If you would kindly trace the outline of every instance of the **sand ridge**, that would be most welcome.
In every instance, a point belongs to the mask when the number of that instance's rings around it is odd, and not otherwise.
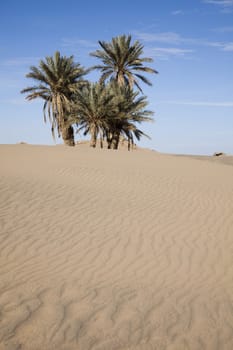
[[[0,145],[1,169],[0,174],[0,350],[112,350],[197,350],[233,350],[233,238],[232,234],[233,220],[233,167],[227,165],[183,157],[164,155],[148,150],[124,151],[93,150],[85,145],[69,148],[61,146]]]

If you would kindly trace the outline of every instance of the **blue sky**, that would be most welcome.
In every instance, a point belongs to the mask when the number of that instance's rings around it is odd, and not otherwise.
[[[1,122],[0,135],[0,143],[16,143],[22,141],[35,144],[54,144],[50,131],[50,125],[43,122],[42,101],[27,102],[24,95],[20,95],[20,90],[33,84],[25,76],[31,65],[37,65],[40,59],[53,54],[57,50],[66,55],[74,55],[76,61],[88,68],[96,63],[96,59],[88,55],[98,48],[98,40],[110,41],[112,37],[122,34],[132,34],[134,40],[138,40],[143,43],[145,56],[153,57],[154,61],[152,67],[159,71],[159,75],[148,77],[153,83],[152,87],[142,86],[144,93],[148,96],[149,108],[155,112],[153,124],[144,124],[143,130],[151,136],[151,140],[143,139],[140,145],[164,152],[174,153],[213,154],[216,150],[233,154],[233,0],[147,0],[141,1],[121,0],[115,1],[105,0],[81,1],[75,0],[58,1],[51,0],[34,2],[21,0],[2,0],[0,7],[0,115]],[[92,73],[87,77],[93,81],[98,80],[98,73]]]

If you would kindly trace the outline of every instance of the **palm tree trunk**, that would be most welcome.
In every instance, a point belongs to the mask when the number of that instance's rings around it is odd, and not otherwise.
[[[130,138],[128,138],[128,151],[130,151],[130,147],[131,143]]]
[[[97,133],[96,126],[94,125],[90,127],[91,140],[90,141],[90,147],[96,148],[94,147],[96,147],[97,139]]]
[[[118,148],[120,136],[120,134],[117,130],[117,132],[114,132],[112,140],[112,149],[117,150]]]
[[[119,85],[120,86],[124,86],[125,82],[124,75],[121,71],[119,73],[118,71],[116,78],[117,82]]]
[[[103,140],[101,136],[100,141],[100,148],[103,149]]]
[[[70,126],[66,127],[68,126],[63,126],[62,131],[62,138],[63,140],[65,145],[70,146],[75,146],[74,137],[74,131],[72,126],[70,125]]]
[[[103,133],[101,129],[100,136],[100,148],[103,149]]]
[[[107,142],[107,148],[110,149],[111,149],[112,145],[112,137],[109,132],[108,132],[106,136]]]

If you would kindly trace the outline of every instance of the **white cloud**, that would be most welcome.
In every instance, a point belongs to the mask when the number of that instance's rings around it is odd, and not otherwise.
[[[7,89],[18,88],[21,86],[22,82],[21,80],[13,78],[14,77],[9,76],[9,75],[4,77],[2,73],[2,71],[0,71],[0,73],[2,76],[0,80],[0,93],[5,92]],[[24,73],[22,73],[22,76],[24,76]]]
[[[205,0],[202,2],[206,3],[218,5],[225,7],[233,6],[233,0]]]
[[[203,0],[203,2],[207,4],[211,4],[219,6],[221,9],[221,13],[226,13],[224,14],[232,13],[233,7],[233,0]]]
[[[162,101],[157,103],[158,104],[164,104],[181,105],[193,106],[210,107],[233,107],[233,101],[216,102],[208,101]]]
[[[175,16],[178,15],[184,15],[184,11],[182,10],[174,10],[176,11],[172,11],[171,14]]]
[[[188,49],[177,48],[171,47],[167,48],[163,47],[156,47],[152,48],[145,50],[145,53],[150,56],[163,59],[167,59],[172,56],[175,57],[183,57],[187,54],[194,52],[194,50]]]
[[[140,32],[133,32],[136,38],[145,42],[152,43],[152,42],[157,43],[161,43],[169,45],[180,45],[182,44],[198,46],[214,47],[219,49],[223,51],[227,51],[229,52],[233,51],[233,42],[216,42],[205,39],[199,38],[185,38],[177,33],[173,32],[152,33]],[[159,50],[165,54],[166,52],[169,53],[169,51],[177,55],[183,55],[186,53],[194,52],[194,50],[189,48],[188,49],[184,48],[179,48],[175,49],[174,47],[168,48],[157,48],[159,55]],[[224,27],[227,28],[233,30],[233,27]]]
[[[1,99],[0,102],[1,104],[14,105],[18,106],[21,105],[27,105],[25,104],[29,102],[27,101],[26,101],[24,97],[22,96],[23,97],[15,98],[5,99]]]
[[[192,45],[190,44],[197,45],[205,45],[209,43],[207,40],[198,38],[186,38],[175,32],[168,32],[152,33],[140,32],[136,31],[132,33],[136,36],[136,38],[145,42],[160,42],[160,43],[176,45],[181,44],[185,44]]]
[[[233,50],[233,42],[213,42],[208,44],[210,45],[208,46],[216,47],[223,51],[228,52],[232,52]]]
[[[170,44],[177,44],[183,41],[183,40],[180,35],[174,32],[170,32],[154,33],[150,33],[134,31],[133,34],[140,40],[147,42],[160,42]]]
[[[165,60],[172,56],[175,57],[183,57],[188,54],[194,52],[194,50],[188,48],[174,47],[174,45],[179,45],[186,42],[186,39],[182,38],[178,33],[172,32],[167,32],[153,33],[134,31],[133,33],[137,39],[142,41],[148,43],[147,47],[145,49],[145,54],[149,56],[149,57],[153,57]],[[164,46],[155,47],[154,43],[164,44]],[[168,46],[173,45],[170,47]]]
[[[222,50],[224,51],[228,51],[229,52],[233,51],[233,42],[228,42],[230,43],[226,43],[222,44]]]
[[[12,58],[7,60],[1,61],[0,60],[0,65],[5,66],[11,67],[15,66],[19,66],[32,65],[37,63],[40,58],[36,57],[15,57],[17,58]]]
[[[65,47],[73,48],[77,49],[81,47],[95,49],[98,45],[99,44],[88,40],[76,38],[63,38],[62,41],[62,46]]]
[[[224,26],[226,27],[221,27],[212,29],[212,31],[216,32],[217,33],[228,33],[233,32],[233,26]]]

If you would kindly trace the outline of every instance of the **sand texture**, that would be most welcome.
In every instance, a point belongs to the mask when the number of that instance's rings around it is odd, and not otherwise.
[[[123,151],[94,150],[85,145],[69,148],[60,146],[0,145],[0,350],[220,350],[233,350],[233,167],[229,156],[227,165],[221,162],[163,155],[149,150]]]

